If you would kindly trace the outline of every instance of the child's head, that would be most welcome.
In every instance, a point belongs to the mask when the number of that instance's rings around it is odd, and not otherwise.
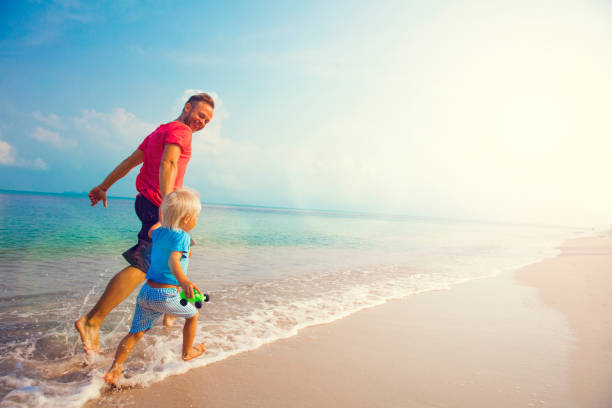
[[[188,231],[194,227],[202,207],[199,194],[194,190],[183,188],[167,194],[163,200],[160,208],[161,212],[161,223],[163,227],[178,229],[182,229]]]

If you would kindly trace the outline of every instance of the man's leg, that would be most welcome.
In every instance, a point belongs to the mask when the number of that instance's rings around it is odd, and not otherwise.
[[[99,333],[100,327],[106,316],[119,304],[132,293],[133,290],[145,280],[145,274],[139,269],[132,266],[128,266],[115,275],[108,284],[103,294],[91,311],[75,322],[75,326],[80,335],[84,347],[86,352],[94,351],[98,351],[99,347]]]

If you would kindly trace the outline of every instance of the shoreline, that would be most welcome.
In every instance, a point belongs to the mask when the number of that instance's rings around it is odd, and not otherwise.
[[[568,386],[574,400],[579,401],[581,407],[597,407],[606,408],[612,406],[612,391],[610,387],[612,380],[612,302],[609,297],[612,292],[612,234],[603,236],[570,240],[561,246],[562,253],[557,257],[547,262],[548,268],[543,268],[536,264],[518,270],[516,276],[522,284],[538,289],[539,297],[544,305],[558,311],[564,315],[570,330],[574,336],[573,349],[570,357],[569,380]]]
[[[100,398],[88,402],[85,407],[131,405],[142,407],[152,404],[174,406],[274,407],[295,406],[361,406],[456,407],[495,406],[608,407],[612,398],[605,388],[612,378],[612,353],[605,349],[606,339],[611,339],[612,323],[606,316],[605,327],[594,336],[584,332],[591,327],[584,324],[585,310],[566,309],[567,302],[557,305],[558,293],[572,293],[576,269],[590,268],[589,281],[583,288],[589,291],[598,290],[601,296],[587,311],[598,317],[606,306],[605,297],[612,284],[605,271],[612,268],[612,239],[605,237],[571,239],[562,245],[560,255],[495,277],[467,282],[445,291],[423,293],[364,310],[329,324],[305,328],[297,335],[161,381],[146,388],[107,392]],[[565,285],[560,284],[559,274],[565,275]],[[592,343],[600,346],[593,352]]]

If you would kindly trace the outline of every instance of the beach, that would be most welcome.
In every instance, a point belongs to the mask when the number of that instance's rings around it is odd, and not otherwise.
[[[166,407],[361,408],[612,408],[612,193],[603,188],[612,172],[609,101],[612,90],[612,1],[493,1],[469,0],[362,2],[347,1],[253,2],[156,1],[147,7],[136,1],[2,1],[0,145],[0,408]],[[184,188],[198,193],[197,199],[171,204]],[[194,287],[208,300],[187,299]],[[152,237],[151,224],[165,226]]]
[[[101,398],[88,402],[87,407],[103,406],[266,407],[566,407],[604,408],[612,406],[612,395],[609,385],[612,380],[612,304],[609,298],[612,286],[612,236],[573,239],[563,244],[561,255],[494,277],[474,280],[449,289],[418,294],[361,311],[335,322],[303,329],[297,335],[164,380],[148,387],[105,392]]]
[[[348,1],[260,2],[156,1],[146,7],[136,1],[2,1],[0,145],[0,408],[205,407],[612,408],[612,193],[604,189],[612,172],[609,101],[612,90],[612,1],[496,1],[468,0],[361,2]],[[200,198],[170,216],[174,190],[192,189]],[[178,296],[196,287],[209,301],[182,305],[170,286],[180,282]],[[178,231],[159,230],[148,242],[153,222]],[[164,234],[182,237],[169,246]]]
[[[564,309],[550,300],[568,299],[576,288],[588,293],[589,302],[598,299],[587,291],[607,289],[595,271],[607,272],[608,235],[589,241],[572,241],[593,233],[577,227],[533,225],[234,206],[205,206],[198,228],[193,231],[194,245],[188,275],[212,297],[200,311],[196,341],[206,341],[206,354],[185,364],[180,358],[181,328],[155,325],[136,346],[124,366],[120,392],[110,393],[102,378],[111,363],[119,341],[130,329],[137,290],[110,313],[101,328],[100,341],[103,353],[91,362],[86,360],[73,322],[93,307],[113,275],[126,265],[120,254],[133,244],[137,224],[130,218],[134,200],[117,200],[108,208],[88,206],[87,198],[44,194],[0,193],[0,229],[12,232],[0,235],[1,271],[5,279],[0,288],[0,407],[79,407],[87,404],[117,406],[163,400],[169,405],[202,406],[433,406],[517,405],[580,406],[576,399],[603,395],[590,389],[608,380],[589,380],[584,393],[573,392],[580,379],[607,372],[598,362],[605,340],[588,340],[586,357],[580,357],[589,376],[572,377],[574,349],[578,343],[576,332],[589,330],[569,323]],[[582,286],[558,277],[559,270],[569,277],[587,278]],[[606,315],[577,308],[577,317]],[[526,280],[516,270],[528,264]],[[562,294],[546,295],[549,286]],[[540,266],[552,276],[541,275]],[[68,226],[57,220],[70,219]],[[579,301],[586,295],[576,292]]]

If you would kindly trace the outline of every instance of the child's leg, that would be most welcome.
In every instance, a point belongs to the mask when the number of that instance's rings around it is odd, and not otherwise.
[[[135,344],[142,338],[143,334],[151,328],[157,319],[161,317],[163,313],[152,309],[148,306],[155,300],[155,296],[158,290],[151,287],[145,284],[141,289],[138,295],[130,332],[122,339],[117,349],[114,361],[111,367],[104,377],[107,383],[111,384],[115,384],[118,379],[121,375],[121,371],[122,365],[128,356]]]
[[[193,343],[197,329],[197,322],[198,312],[194,316],[186,318],[185,323],[183,330],[183,343],[182,352],[183,360],[186,361],[190,360],[201,355],[205,352],[205,347],[204,343],[202,343],[194,347],[193,348]]]
[[[164,313],[163,324],[166,327],[172,327],[175,321],[175,317],[173,315],[166,313],[165,315]],[[177,293],[180,293],[177,287]]]
[[[130,333],[123,338],[118,346],[112,366],[104,376],[105,381],[111,385],[115,385],[117,380],[121,377],[122,365],[128,356],[134,346],[142,337],[145,331],[140,332]]]
[[[183,360],[187,361],[204,353],[205,349],[204,342],[194,347],[192,347],[197,329],[197,322],[198,312],[194,305],[190,303],[184,306],[180,304],[180,297],[178,291],[168,288],[163,289],[157,289],[159,294],[155,308],[158,312],[175,317],[181,317],[186,319],[183,331],[183,343],[182,352]]]

